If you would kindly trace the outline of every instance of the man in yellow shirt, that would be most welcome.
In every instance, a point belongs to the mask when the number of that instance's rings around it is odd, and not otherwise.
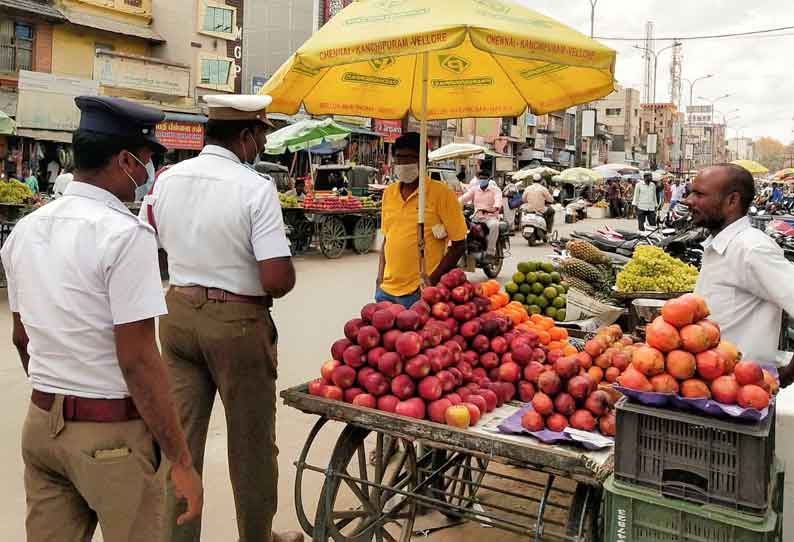
[[[385,237],[376,284],[376,301],[389,301],[409,307],[420,298],[420,287],[436,284],[442,275],[454,268],[464,253],[467,229],[462,209],[454,192],[444,183],[426,178],[425,239],[425,256],[427,277],[420,277],[417,236],[420,135],[411,131],[398,138],[394,146],[394,172],[399,182],[389,185],[384,193],[382,205],[382,231]]]

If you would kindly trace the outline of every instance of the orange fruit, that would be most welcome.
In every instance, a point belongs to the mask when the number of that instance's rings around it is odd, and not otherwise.
[[[563,348],[563,352],[565,356],[572,356],[577,354],[578,350],[574,347],[571,345],[565,345]]]
[[[546,331],[545,330],[541,330],[537,332],[539,336],[539,341],[541,344],[548,345],[550,344],[551,340],[550,334]]]
[[[563,341],[568,338],[568,333],[566,329],[555,326],[550,329],[549,332],[553,340]]]

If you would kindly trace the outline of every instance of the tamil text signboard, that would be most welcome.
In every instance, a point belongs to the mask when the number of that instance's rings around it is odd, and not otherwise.
[[[16,121],[18,127],[43,130],[74,131],[79,127],[80,113],[74,102],[75,97],[83,95],[97,95],[99,91],[99,82],[73,77],[57,76],[52,74],[22,70],[19,73],[19,94]]]
[[[203,148],[204,140],[204,125],[199,123],[194,123],[179,121],[164,121],[156,126],[156,135],[160,142],[169,149],[200,150]]]
[[[189,95],[190,73],[189,68],[165,63],[157,60],[120,54],[102,50],[97,50],[95,58],[94,71],[94,79],[98,81],[105,86],[139,91],[147,93],[170,96],[185,97]]]

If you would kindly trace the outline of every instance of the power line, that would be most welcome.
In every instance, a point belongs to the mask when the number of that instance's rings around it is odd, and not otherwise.
[[[787,30],[793,30],[794,26],[786,26],[777,28],[753,31],[737,33],[718,34],[683,37],[669,37],[655,38],[655,41],[685,41],[728,38],[751,36],[776,32]],[[595,36],[595,39],[610,41],[643,41],[646,37],[619,37]]]

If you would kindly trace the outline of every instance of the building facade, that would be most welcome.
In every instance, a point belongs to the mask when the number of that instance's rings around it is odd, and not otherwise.
[[[738,137],[726,140],[726,152],[727,150],[729,160],[755,160],[753,141],[751,138],[743,137]]]
[[[642,103],[640,110],[640,143],[645,154],[649,155],[649,160],[647,164],[641,163],[639,167],[658,168],[672,171],[677,169],[677,164],[673,164],[674,156],[673,148],[676,140],[675,127],[679,125],[680,116],[675,104],[669,103]],[[649,135],[655,135],[656,139],[655,149],[648,146]]]
[[[281,0],[249,1],[245,5],[245,24],[243,30],[243,92],[256,93],[273,74],[312,34],[318,25],[320,0]]]
[[[635,162],[642,150],[642,145],[640,139],[640,92],[636,89],[617,86],[615,91],[606,97],[593,103],[597,113],[598,122],[602,124],[611,137],[609,149],[610,157],[609,161],[628,162]]]

